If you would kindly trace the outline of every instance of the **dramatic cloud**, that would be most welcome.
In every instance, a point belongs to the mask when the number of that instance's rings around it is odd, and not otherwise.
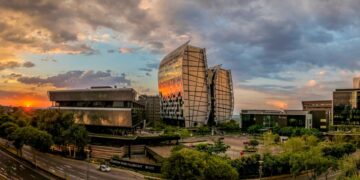
[[[0,71],[6,69],[12,69],[20,67],[30,68],[35,66],[36,65],[31,62],[20,63],[15,61],[9,61],[7,62],[0,62]]]
[[[62,1],[40,0],[26,0],[0,1],[0,48],[6,47],[9,50],[2,54],[0,49],[0,70],[33,66],[29,64],[20,64],[24,61],[11,59],[14,54],[28,53],[39,54],[94,54],[101,45],[105,46],[105,51],[114,55],[125,54],[135,61],[147,55],[158,57],[158,61],[167,53],[188,40],[194,45],[206,48],[209,66],[220,64],[232,70],[235,87],[237,108],[254,106],[291,107],[301,99],[320,98],[329,98],[333,89],[347,85],[353,75],[358,74],[360,67],[360,12],[360,1],[354,0],[341,1],[335,0],[285,0],[234,0],[222,1],[210,0],[188,1],[145,0],[88,0],[85,5],[79,6],[82,2],[75,0]],[[87,71],[97,75],[95,79],[83,79],[85,71],[71,71],[48,77],[20,77],[19,82],[38,85],[51,84],[57,87],[70,87],[77,82],[82,86],[99,83],[110,84],[122,83],[130,84],[126,76],[106,75],[105,80],[98,81],[103,71]],[[155,63],[137,66],[148,77],[159,65]],[[254,97],[263,99],[252,103]],[[2,56],[7,56],[6,62]]]
[[[42,85],[50,84],[56,87],[63,88],[75,87],[78,88],[88,88],[91,86],[115,85],[122,86],[131,86],[131,80],[127,79],[125,74],[118,75],[114,75],[111,71],[83,71],[77,70],[79,71],[70,71],[53,76],[45,78],[37,77],[26,77],[24,76],[17,79],[20,82],[25,84]]]

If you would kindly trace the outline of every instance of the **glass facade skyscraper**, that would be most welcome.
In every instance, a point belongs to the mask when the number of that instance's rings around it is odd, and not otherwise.
[[[231,119],[233,110],[233,94],[231,72],[230,70],[223,69],[219,66],[208,69],[205,49],[193,46],[187,42],[164,57],[160,64],[158,78],[159,88],[159,92],[161,100],[161,109],[160,116],[166,123],[176,125],[187,127],[192,127],[210,123],[211,124]]]
[[[159,92],[161,99],[161,110],[160,115],[163,120],[170,124],[188,127],[198,126],[207,122],[209,115],[210,105],[208,95],[209,93],[207,83],[207,63],[205,49],[189,45],[187,42],[163,58],[160,64],[158,75],[158,82]]]
[[[221,68],[221,65],[219,65],[208,69],[208,82],[210,94],[211,111],[210,112],[209,123],[215,122],[216,123],[231,119],[233,110],[233,94],[231,72],[232,71]]]

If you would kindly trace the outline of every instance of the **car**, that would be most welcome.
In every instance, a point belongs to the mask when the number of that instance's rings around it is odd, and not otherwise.
[[[103,172],[110,172],[111,170],[112,169],[108,166],[109,165],[103,164],[99,166],[99,170]]]

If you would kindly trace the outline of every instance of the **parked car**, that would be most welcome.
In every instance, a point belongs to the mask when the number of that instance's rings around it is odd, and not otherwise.
[[[108,165],[104,164],[103,164],[99,166],[99,170],[103,172],[107,172],[111,171],[111,169]]]

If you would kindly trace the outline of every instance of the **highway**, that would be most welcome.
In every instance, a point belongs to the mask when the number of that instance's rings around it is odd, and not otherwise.
[[[37,165],[57,175],[68,179],[81,180],[89,179],[90,180],[104,180],[102,179],[111,180],[124,180],[141,179],[145,179],[140,175],[130,171],[118,169],[116,168],[112,168],[111,172],[102,172],[98,170],[98,166],[94,164],[89,163],[82,161],[69,159],[50,154],[42,153],[37,152],[34,157],[33,152],[30,147],[24,145],[23,150],[23,157],[31,161]]]
[[[112,168],[110,172],[102,172],[98,170],[98,165],[93,164],[83,161],[70,159],[46,153],[41,153],[33,150],[28,146],[24,146],[22,150],[23,157],[37,166],[50,172],[58,176],[66,179],[77,180],[105,180],[133,180],[144,179],[144,176],[138,173],[132,171],[121,169],[116,168]],[[31,179],[41,180],[45,178],[38,174],[30,168],[25,167],[5,153],[1,151],[0,164],[0,179],[9,179],[9,177],[13,177],[10,179],[25,179],[23,180]],[[0,143],[5,144],[6,140],[0,139]]]
[[[35,180],[39,180],[46,179],[46,178],[36,172],[30,167],[27,166],[21,162],[20,162],[6,153],[0,150],[0,179],[14,179]]]

